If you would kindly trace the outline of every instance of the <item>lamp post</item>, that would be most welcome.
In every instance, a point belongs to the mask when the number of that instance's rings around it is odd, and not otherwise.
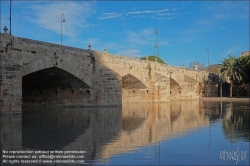
[[[65,17],[65,15],[63,14],[61,14],[61,46],[62,44],[62,23],[65,22],[66,22]]]
[[[208,54],[208,72],[209,70],[209,48],[207,48],[206,51]]]
[[[11,16],[12,12],[11,14],[12,8],[12,0],[10,0],[10,19],[9,17],[10,23],[10,32],[9,32],[11,36]]]

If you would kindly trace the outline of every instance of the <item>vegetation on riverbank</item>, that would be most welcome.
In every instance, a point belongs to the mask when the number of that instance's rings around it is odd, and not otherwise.
[[[226,60],[225,58],[220,69],[220,75],[223,81],[229,81],[230,85],[230,97],[232,97],[233,86],[236,85],[237,87],[242,86],[248,87],[248,95],[249,97],[250,78],[250,55],[244,56],[237,58],[235,56],[231,55],[230,54]]]

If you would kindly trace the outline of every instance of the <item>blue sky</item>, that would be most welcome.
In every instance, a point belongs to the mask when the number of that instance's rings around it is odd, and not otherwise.
[[[119,55],[133,57],[141,57],[147,55],[154,55],[154,44],[157,38],[155,33],[155,27],[158,27],[159,51],[159,56],[167,63],[172,65],[181,66],[184,64],[188,67],[190,62],[197,60],[206,65],[208,64],[208,54],[205,49],[209,47],[209,54],[210,64],[215,64],[219,63],[230,54],[232,54],[238,57],[242,51],[249,50],[249,1],[12,1],[12,35],[27,38],[60,44],[61,24],[61,14],[65,14],[66,23],[62,23],[63,39],[63,45],[87,49],[88,44],[91,43],[93,50],[103,51],[106,47],[109,53]],[[9,1],[1,1],[1,33],[5,24],[9,29]]]

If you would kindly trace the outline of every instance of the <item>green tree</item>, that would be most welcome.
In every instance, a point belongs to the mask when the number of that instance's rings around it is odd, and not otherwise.
[[[148,57],[148,60],[151,61],[155,61],[156,57],[157,58],[157,62],[165,64],[165,62],[160,58],[156,56],[150,55],[149,56],[142,57],[139,59],[143,60],[147,60],[145,59]]]
[[[248,92],[248,98],[250,95],[250,55],[246,55],[248,56],[243,56],[239,57],[239,62],[245,67],[247,76],[243,78],[243,82],[244,84],[248,84],[248,90],[247,94]]]
[[[230,97],[232,97],[232,90],[234,83],[241,82],[246,76],[247,78],[246,69],[245,71],[245,66],[240,63],[239,59],[235,58],[235,56],[229,55],[228,59],[224,59],[221,69],[220,68],[222,78],[225,80],[229,79],[230,85]]]

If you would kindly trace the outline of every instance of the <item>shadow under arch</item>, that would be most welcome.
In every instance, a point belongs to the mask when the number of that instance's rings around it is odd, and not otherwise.
[[[50,68],[55,67],[56,67],[65,71],[71,74],[84,82],[90,87],[92,87],[91,79],[90,76],[87,75],[81,71],[76,68],[69,65],[71,63],[67,63],[59,64],[57,66],[57,61],[54,65],[52,60],[48,58],[44,58],[39,60],[33,61],[23,65],[21,70],[22,72],[22,77],[23,77],[27,75],[41,70]],[[95,63],[95,60],[92,62]]]
[[[134,76],[130,74],[128,74],[122,77],[122,88],[127,89],[147,89],[147,87],[140,80]]]
[[[28,74],[22,77],[22,90],[23,104],[53,104],[61,104],[70,105],[79,102],[81,99],[81,102],[85,100],[90,96],[89,91],[92,88],[88,84],[71,74],[64,70],[57,67],[51,67]]]
[[[177,81],[172,78],[170,78],[170,99],[178,98],[179,95],[181,95],[181,87],[179,83],[177,83]]]
[[[122,77],[122,101],[125,102],[134,102],[143,101],[147,100],[148,94],[148,87],[142,82],[137,78],[134,76],[130,74],[128,74]]]

